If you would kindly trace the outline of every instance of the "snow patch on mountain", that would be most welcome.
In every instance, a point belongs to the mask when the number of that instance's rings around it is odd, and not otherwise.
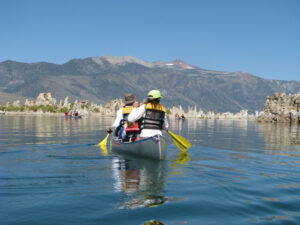
[[[142,65],[149,68],[153,67],[153,64],[145,61],[133,56],[102,56],[98,57],[93,57],[92,60],[98,64],[103,65],[104,61],[106,61],[110,63],[112,65],[124,65],[128,63],[134,63]]]
[[[161,67],[183,69],[194,69],[198,67],[189,64],[181,60],[176,60],[169,62],[158,61],[154,62],[149,62],[145,61],[133,56],[100,56],[98,57],[93,57],[92,60],[98,64],[103,65],[107,62],[115,66],[121,66],[130,63],[134,63],[150,68],[157,67]]]

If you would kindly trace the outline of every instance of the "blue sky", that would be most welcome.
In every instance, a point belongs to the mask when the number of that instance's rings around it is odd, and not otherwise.
[[[97,0],[9,0],[0,0],[0,61],[11,60],[30,63],[44,61],[60,64],[64,63],[71,59],[107,55],[122,56],[131,55],[150,62],[159,60],[166,61],[181,59],[191,64],[207,69],[223,71],[241,71],[251,73],[262,78],[285,80],[300,80],[300,1],[296,0],[191,0]]]

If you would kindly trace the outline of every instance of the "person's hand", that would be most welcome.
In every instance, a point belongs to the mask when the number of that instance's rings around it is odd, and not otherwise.
[[[107,128],[107,132],[108,134],[112,133],[112,132],[111,128]]]
[[[139,106],[139,104],[136,100],[133,104],[134,109],[135,108],[138,108]]]

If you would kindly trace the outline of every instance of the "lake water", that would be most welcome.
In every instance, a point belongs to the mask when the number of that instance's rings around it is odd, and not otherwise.
[[[0,225],[36,224],[47,225],[139,225],[154,218],[166,224],[211,225],[228,224],[232,225],[273,224],[300,224],[300,129],[299,125],[269,124],[259,124],[249,121],[202,120],[190,119],[184,121],[170,120],[170,130],[187,138],[193,144],[185,156],[173,143],[171,138],[167,137],[168,160],[156,161],[116,155],[94,146],[106,136],[105,128],[113,122],[113,118],[97,118],[69,119],[53,116],[0,116]]]

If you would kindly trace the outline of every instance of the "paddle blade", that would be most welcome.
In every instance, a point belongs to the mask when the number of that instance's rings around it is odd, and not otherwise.
[[[100,147],[101,151],[104,156],[108,156],[109,154],[108,150],[106,145],[100,145]]]
[[[100,146],[106,146],[107,144],[107,140],[110,134],[108,133],[104,139],[97,145]]]
[[[187,151],[190,147],[191,146],[190,142],[183,137],[179,135],[177,135],[171,132],[172,131],[167,131],[171,136],[173,141],[177,147],[183,151]]]

